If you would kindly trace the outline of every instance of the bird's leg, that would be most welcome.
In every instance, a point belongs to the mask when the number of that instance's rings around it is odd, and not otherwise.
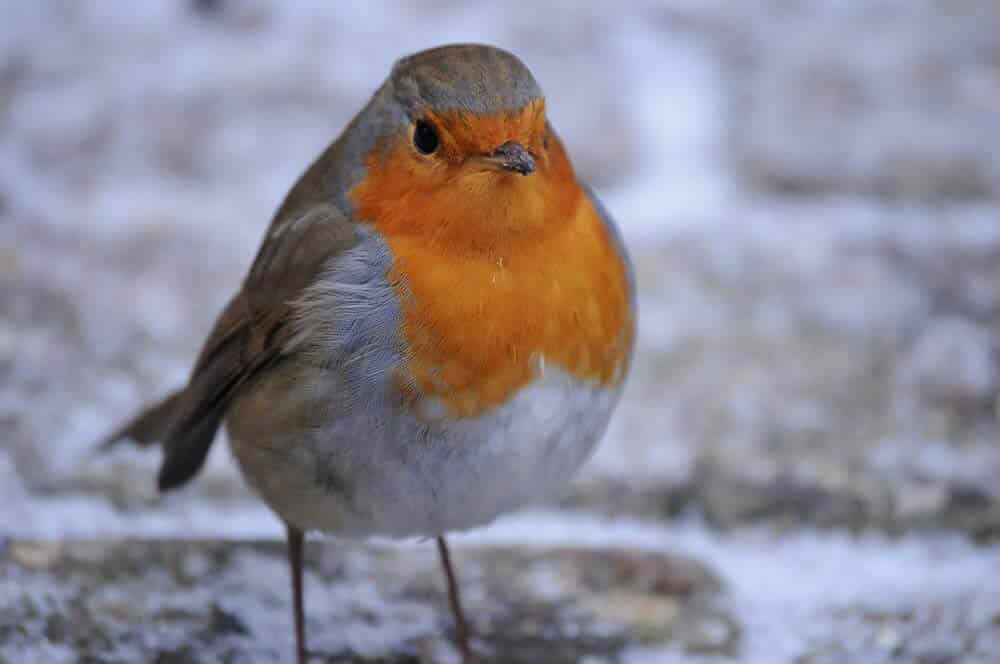
[[[451,563],[448,547],[444,536],[437,536],[437,543],[442,565],[445,573],[448,589],[449,601],[456,625],[456,637],[464,664],[471,664],[473,660],[469,643],[469,633],[462,606],[457,581]]]
[[[306,664],[307,656],[304,623],[303,592],[303,559],[304,535],[302,531],[286,523],[287,537],[287,548],[291,577],[294,623],[295,627],[297,664]]]

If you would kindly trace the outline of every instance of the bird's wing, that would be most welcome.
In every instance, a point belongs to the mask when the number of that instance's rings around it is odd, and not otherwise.
[[[164,457],[158,480],[160,490],[167,490],[184,484],[199,471],[229,406],[242,385],[281,359],[295,334],[293,303],[320,274],[327,263],[357,243],[355,226],[331,205],[313,206],[306,212],[272,224],[240,291],[229,303],[218,319],[199,356],[186,387],[143,413],[108,439],[109,443],[126,437],[149,443],[154,438],[163,443]]]

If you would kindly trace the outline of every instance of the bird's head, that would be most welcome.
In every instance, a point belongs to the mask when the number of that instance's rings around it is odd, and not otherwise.
[[[546,118],[545,98],[531,73],[521,61],[506,51],[482,45],[456,45],[432,49],[398,60],[384,85],[354,123],[353,131],[373,133],[372,147],[364,156],[364,174],[349,194],[360,220],[370,222],[389,234],[431,233],[443,242],[454,241],[473,246],[493,246],[499,236],[531,238],[570,217],[581,193],[565,151]]]

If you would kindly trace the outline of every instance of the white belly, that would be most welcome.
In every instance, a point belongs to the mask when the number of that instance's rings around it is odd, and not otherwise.
[[[521,390],[510,402],[478,418],[429,422],[411,412],[376,404],[358,403],[315,416],[317,395],[338,393],[335,376],[314,376],[314,385],[303,387],[300,380],[293,386],[281,380],[263,387],[238,404],[228,422],[233,450],[248,480],[283,519],[299,527],[345,535],[430,536],[488,523],[501,513],[560,495],[601,438],[620,391],[581,383],[557,369],[549,368],[539,380]],[[303,407],[313,408],[311,424],[297,435],[272,435],[260,425],[258,408],[278,405],[299,413]],[[298,402],[289,401],[289,387],[301,396]]]

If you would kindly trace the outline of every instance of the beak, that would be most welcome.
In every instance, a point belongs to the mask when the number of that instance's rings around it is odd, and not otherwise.
[[[492,155],[482,158],[485,162],[496,168],[513,171],[522,175],[529,175],[535,171],[535,161],[526,148],[515,142],[506,142],[495,149]]]

